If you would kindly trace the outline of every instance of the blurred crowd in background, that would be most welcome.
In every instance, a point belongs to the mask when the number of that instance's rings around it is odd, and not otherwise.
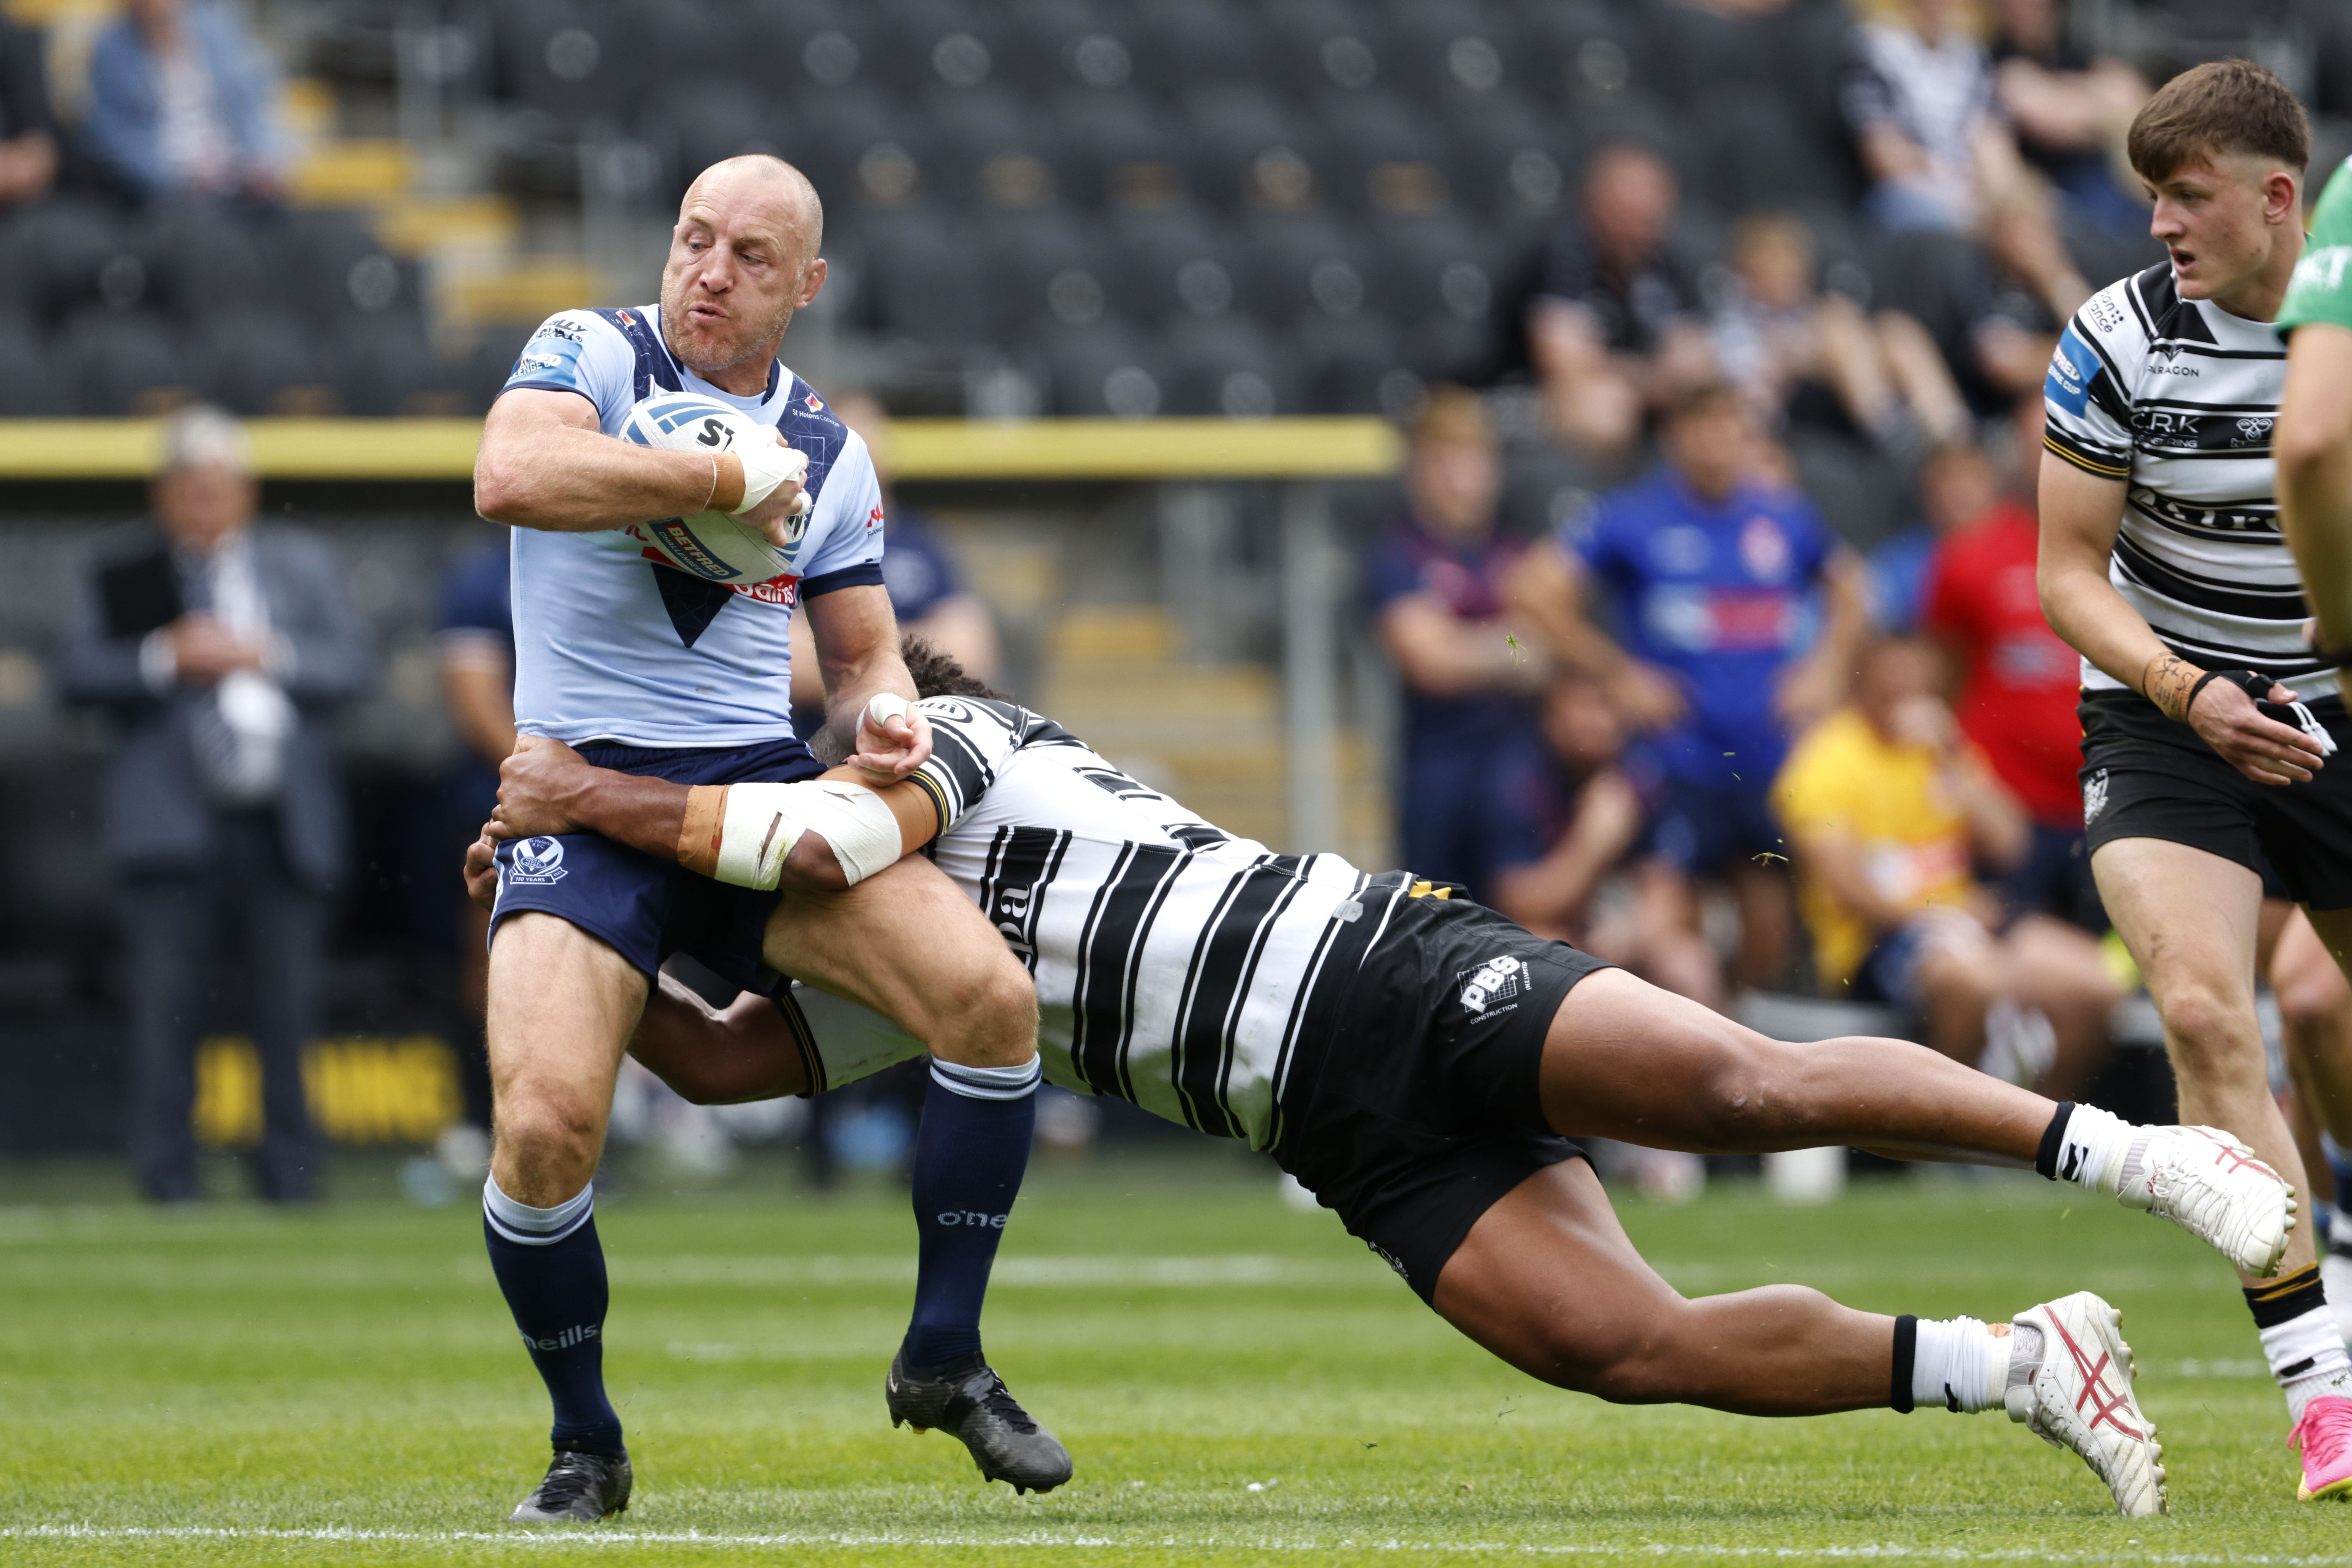
[[[2094,287],[2160,260],[2121,133],[2152,83],[2199,59],[2246,52],[2282,73],[2315,115],[2311,198],[2352,146],[2352,9],[2332,0],[331,0],[311,5],[138,0],[40,29],[0,24],[0,416],[180,413],[148,518],[78,552],[79,580],[38,650],[61,703],[108,717],[101,847],[116,894],[133,1162],[153,1197],[193,1193],[198,1032],[236,1013],[254,1041],[261,1191],[299,1199],[316,1164],[300,1056],[334,1010],[328,950],[375,940],[439,944],[470,1128],[488,1114],[477,1038],[482,921],[427,869],[472,837],[513,733],[504,545],[450,519],[408,560],[457,755],[390,814],[336,774],[345,713],[385,679],[386,616],[353,606],[334,547],[298,527],[264,523],[236,414],[478,414],[541,307],[622,301],[496,289],[435,228],[509,216],[508,285],[581,256],[647,295],[670,202],[698,167],[743,150],[793,158],[824,195],[833,279],[788,353],[888,458],[887,416],[1378,414],[1410,432],[1402,481],[1348,497],[1367,632],[1393,683],[1393,859],[1715,1007],[1760,988],[1873,1004],[1943,1051],[2063,1097],[2092,1081],[2130,973],[2106,931],[2082,849],[2074,656],[2042,623],[2033,584],[2042,375],[2059,326]],[[1019,626],[973,589],[949,535],[894,503],[887,572],[901,618],[1024,696]],[[372,206],[327,176],[336,136],[391,132],[414,169]],[[858,1139],[887,1083],[796,1128],[819,1181]],[[353,889],[398,881],[405,916],[355,915]],[[647,1110],[722,1143],[701,1110]],[[240,935],[244,970],[205,957],[224,933]]]

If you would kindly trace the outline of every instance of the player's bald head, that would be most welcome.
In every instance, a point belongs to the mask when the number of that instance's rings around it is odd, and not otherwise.
[[[680,217],[683,222],[699,208],[709,216],[726,215],[773,226],[781,235],[791,237],[803,264],[820,252],[824,218],[822,204],[813,184],[794,165],[773,154],[747,153],[722,160],[702,170],[689,186],[681,202]]]

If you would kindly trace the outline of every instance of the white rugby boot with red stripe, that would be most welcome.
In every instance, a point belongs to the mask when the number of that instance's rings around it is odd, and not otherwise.
[[[2177,1125],[2144,1128],[2124,1152],[2108,1181],[2125,1205],[2168,1218],[2218,1249],[2243,1272],[2261,1279],[2275,1274],[2296,1220],[2297,1203],[2291,1187],[2242,1142],[2214,1127]]]
[[[2120,1333],[2117,1310],[2093,1292],[2078,1292],[2032,1308],[2013,1319],[2014,1345],[2004,1404],[2010,1417],[2053,1445],[2076,1452],[2108,1486],[2121,1514],[2138,1518],[2168,1511],[2160,1449],[2153,1425],[2141,1411],[2134,1397],[2132,1353]]]

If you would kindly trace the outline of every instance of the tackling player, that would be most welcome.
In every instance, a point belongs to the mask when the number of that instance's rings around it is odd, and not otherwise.
[[[2299,194],[2310,143],[2305,111],[2276,77],[2244,60],[2222,60],[2183,72],[2153,96],[2132,121],[2127,150],[2154,202],[2151,229],[2169,260],[2101,289],[2067,324],[2049,368],[2041,497],[2041,599],[2053,627],[2082,654],[2085,836],[2099,891],[2161,1015],[2183,1116],[2231,1128],[2301,1190],[2308,1190],[2294,1143],[2271,1093],[2254,1003],[2254,968],[2265,859],[2334,953],[2352,939],[2352,760],[2327,763],[2352,736],[2338,694],[2290,689],[2326,672],[2302,636],[2303,588],[2279,528],[2271,439],[2285,367],[2273,325],[2303,246]],[[2279,1279],[2247,1275],[2245,1295],[2303,1455],[2302,1498],[2352,1495],[2352,1375],[2306,1232],[2294,1237]]]
[[[881,783],[905,776],[929,755],[882,580],[883,508],[865,446],[776,356],[790,320],[824,284],[821,207],[804,177],[779,158],[746,155],[706,169],[684,196],[656,307],[560,312],[530,339],[487,420],[476,473],[476,504],[485,517],[512,525],[517,728],[580,745],[600,763],[691,784],[814,777],[820,770],[789,721],[789,621],[804,604],[839,735],[855,738],[854,775]],[[625,1508],[633,1481],[620,1424],[602,1384],[606,1274],[592,1216],[593,1185],[618,1064],[662,959],[683,949],[740,985],[754,980],[773,892],[717,885],[592,834],[562,833],[502,847],[491,931],[488,1022],[497,1142],[484,1195],[486,1238],[496,1276],[554,1405],[553,1463],[514,1521],[593,1520]],[[967,902],[928,864],[893,865],[852,898],[816,900],[801,944],[763,955],[779,969],[872,1004],[937,1053],[913,1173],[922,1264],[902,1363],[940,1398],[983,1373],[978,1323],[989,1266],[1027,1158],[1038,1073],[1034,998],[1024,974]],[[794,563],[790,574],[741,590],[677,571],[646,545],[638,524],[709,509],[761,527]],[[709,453],[656,449],[614,439],[636,402],[663,390],[700,393],[778,432],[775,441]],[[1067,1459],[1048,1434],[1029,1444],[1032,1485],[1066,1479]],[[844,792],[835,846],[848,849],[878,808]],[[992,1215],[995,1225],[940,1226],[941,1213]]]
[[[1450,1322],[1530,1375],[1622,1403],[1682,1401],[1755,1415],[1793,1415],[1932,1402],[1958,1412],[1997,1408],[2085,1458],[2128,1515],[2163,1507],[2161,1453],[2131,1394],[2129,1353],[2111,1307],[2085,1292],[2041,1304],[2001,1324],[1864,1315],[1793,1285],[1685,1300],[1638,1258],[1567,1133],[1714,1153],[1839,1143],[2030,1166],[2177,1220],[2257,1274],[2273,1267],[2294,1224],[2288,1189],[2231,1138],[2206,1129],[2136,1127],[2093,1107],[2053,1103],[1908,1043],[1858,1038],[1786,1047],[1407,874],[1366,875],[1332,856],[1283,857],[1232,837],[1126,776],[1061,728],[963,679],[950,662],[910,642],[908,656],[939,750],[890,799],[908,848],[923,845],[1026,959],[1041,998],[1049,1078],[1272,1152]],[[697,789],[594,769],[567,749],[542,742],[506,763],[499,821],[469,854],[469,881],[480,887],[494,836],[589,825],[652,853],[733,875],[736,813],[749,809],[788,878],[840,877],[819,831],[793,829],[807,784]],[[639,1029],[635,1052],[688,1098],[723,1101],[827,1088],[919,1048],[821,998],[746,996],[715,1017],[667,981]],[[771,939],[795,919],[797,895],[780,908]]]

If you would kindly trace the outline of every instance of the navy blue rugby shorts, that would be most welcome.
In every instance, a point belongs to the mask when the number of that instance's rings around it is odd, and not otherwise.
[[[764,926],[778,900],[777,893],[719,883],[593,833],[573,833],[503,842],[499,850],[499,880],[491,929],[512,913],[530,910],[553,914],[610,944],[650,978],[671,952],[687,952],[740,988],[752,988],[759,972]],[[787,739],[747,747],[715,749],[653,749],[592,741],[576,749],[595,766],[690,784],[801,781],[824,772],[801,740]]]

